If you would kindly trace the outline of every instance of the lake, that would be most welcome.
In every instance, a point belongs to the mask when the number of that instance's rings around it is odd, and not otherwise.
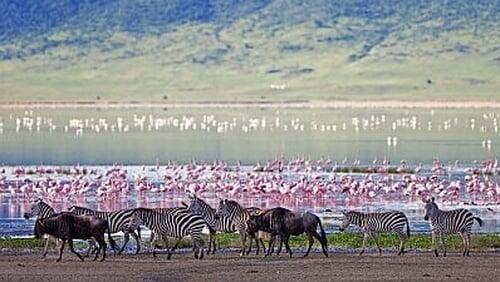
[[[239,161],[248,171],[258,162],[263,163],[277,157],[288,159],[301,157],[307,160],[330,159],[334,163],[351,164],[356,161],[365,166],[386,159],[396,164],[405,159],[413,167],[422,162],[428,171],[433,159],[438,158],[445,164],[459,162],[455,166],[457,170],[443,177],[463,181],[466,168],[476,165],[475,160],[497,159],[500,143],[497,123],[500,115],[499,110],[407,109],[264,109],[105,109],[0,110],[0,161],[6,170],[5,175],[10,184],[20,180],[13,173],[16,166],[66,166],[70,168],[78,164],[91,169],[103,171],[116,162],[128,170],[127,180],[133,189],[137,174],[148,175],[150,181],[160,184],[163,180],[162,175],[144,169],[143,165],[163,166],[170,162],[187,163],[193,160],[209,162],[222,159],[232,166]],[[428,224],[423,222],[422,202],[402,197],[379,197],[367,202],[349,205],[344,197],[333,194],[322,197],[276,198],[261,196],[238,198],[242,203],[266,208],[278,205],[301,211],[309,210],[321,215],[326,222],[328,232],[334,232],[341,212],[345,207],[374,211],[398,208],[408,214],[414,231],[421,232],[428,231]],[[56,210],[62,210],[75,203],[106,210],[135,206],[166,207],[179,205],[185,194],[139,193],[135,191],[112,202],[99,202],[93,195],[82,200],[53,202]],[[29,200],[0,192],[0,235],[30,235],[33,222],[20,219],[30,205]],[[486,206],[466,205],[484,219],[485,225],[480,232],[500,232],[500,225],[496,212],[491,212]],[[219,195],[207,195],[207,201],[216,206]],[[69,181],[66,176],[50,176],[63,181]],[[352,175],[362,180],[366,175]],[[493,181],[498,183],[498,177],[493,177]],[[461,197],[462,202],[467,199],[466,195]],[[493,206],[493,211],[498,211],[498,206]],[[307,178],[316,176],[310,173]]]

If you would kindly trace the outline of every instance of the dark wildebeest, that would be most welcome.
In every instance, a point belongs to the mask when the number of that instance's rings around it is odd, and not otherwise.
[[[280,236],[280,237],[291,257],[292,257],[292,252],[289,246],[289,239],[290,235],[299,235],[303,233],[307,234],[309,241],[309,245],[304,257],[307,257],[314,242],[313,237],[317,239],[321,244],[324,255],[328,258],[327,245],[327,239],[319,217],[311,213],[306,212],[301,216],[294,213],[287,209],[278,207],[265,211],[259,215],[253,216],[247,221],[247,232],[252,233],[259,231],[264,231],[270,233],[272,236],[269,242],[269,247],[267,251],[267,255],[272,254],[272,248],[276,236]],[[321,232],[321,236],[317,231],[318,225]]]
[[[80,216],[67,212],[63,212],[44,219],[38,219],[36,222],[34,232],[35,238],[40,239],[43,235],[48,234],[62,240],[59,256],[57,262],[61,261],[65,243],[67,240],[71,251],[79,257],[83,262],[84,258],[73,249],[73,239],[78,239],[87,240],[93,238],[98,242],[99,248],[94,258],[94,262],[103,249],[103,255],[101,261],[105,260],[106,254],[106,244],[104,238],[104,234],[108,231],[108,237],[112,242],[112,240],[107,221],[90,216]]]

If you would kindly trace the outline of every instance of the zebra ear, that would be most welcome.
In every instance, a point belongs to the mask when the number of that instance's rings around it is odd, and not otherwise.
[[[433,196],[431,199],[432,203],[436,202],[435,201],[435,198]]]

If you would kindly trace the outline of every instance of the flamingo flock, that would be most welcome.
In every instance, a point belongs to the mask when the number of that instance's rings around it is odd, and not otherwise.
[[[166,165],[136,167],[115,165],[110,167],[81,166],[65,167],[40,166],[34,167],[0,167],[0,196],[27,200],[41,198],[51,202],[65,202],[86,201],[109,202],[132,197],[163,198],[182,197],[188,193],[207,198],[259,199],[266,198],[278,201],[290,199],[324,199],[339,200],[351,205],[362,205],[369,202],[396,201],[418,201],[432,197],[449,204],[490,205],[500,205],[500,168],[497,159],[477,161],[467,167],[458,162],[445,164],[436,159],[429,165],[419,164],[415,166],[404,160],[394,166],[387,160],[374,160],[371,164],[363,166],[359,160],[349,162],[345,159],[339,162],[329,159],[309,160],[302,158],[288,160],[278,158],[251,166],[244,166],[239,163],[231,165],[221,161],[215,161],[210,163],[192,162],[181,164],[170,162]],[[339,166],[352,166],[366,167],[363,173],[346,173],[338,172]]]
[[[34,132],[62,132],[74,135],[78,137],[87,134],[125,133],[130,132],[197,132],[221,134],[227,134],[232,132],[248,134],[255,132],[312,132],[320,134],[341,134],[347,132],[354,132],[355,134],[379,132],[381,134],[387,134],[384,139],[388,147],[397,147],[405,137],[403,132],[413,132],[423,135],[432,132],[452,132],[458,130],[478,135],[477,145],[488,151],[495,145],[494,138],[499,135],[498,126],[498,121],[500,114],[496,112],[485,112],[468,115],[457,115],[445,114],[437,119],[433,110],[428,114],[404,112],[396,115],[376,114],[357,114],[349,113],[350,117],[334,117],[326,118],[320,115],[313,114],[312,118],[303,114],[290,114],[278,111],[259,115],[253,114],[214,115],[208,112],[195,115],[190,114],[140,113],[134,113],[129,116],[123,116],[118,114],[114,116],[104,116],[97,112],[91,117],[72,116],[61,118],[37,113],[30,110],[15,114],[11,112],[6,118],[0,114],[0,135],[7,131],[11,133]]]

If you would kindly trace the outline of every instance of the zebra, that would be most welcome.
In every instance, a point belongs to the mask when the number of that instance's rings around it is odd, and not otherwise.
[[[436,244],[436,236],[439,235],[441,243],[444,249],[443,256],[446,256],[447,252],[445,241],[446,234],[460,234],[463,240],[464,249],[462,256],[469,256],[471,241],[471,231],[474,220],[476,220],[482,227],[482,220],[478,217],[474,217],[472,213],[466,209],[456,209],[448,211],[440,210],[433,197],[431,200],[424,201],[426,214],[425,212],[424,220],[430,220],[430,224],[432,240],[432,244],[435,256],[439,256]]]
[[[221,199],[219,203],[219,207],[215,214],[215,216],[219,218],[223,218],[227,222],[227,226],[224,227],[227,232],[235,232],[237,231],[240,235],[240,239],[241,249],[240,256],[250,253],[252,240],[251,240],[249,249],[247,253],[245,251],[246,247],[247,227],[247,221],[253,216],[259,215],[262,211],[261,209],[253,207],[247,208],[243,208],[240,204],[235,201],[226,199],[224,200]],[[248,234],[251,238],[255,240],[257,244],[257,248],[259,248],[259,241],[264,248],[264,244],[261,238],[256,238],[256,234]],[[280,250],[281,248],[281,242],[280,244]]]
[[[56,214],[56,213],[52,207],[41,199],[37,199],[32,204],[30,212],[28,212],[24,213],[24,219],[28,219],[35,216],[39,219],[44,219]],[[42,257],[45,258],[48,252],[48,246],[50,241],[53,241],[58,247],[60,240],[50,235],[47,235],[45,243],[44,251]]]
[[[231,223],[230,219],[226,217],[218,217],[216,214],[216,209],[213,208],[204,201],[194,195],[189,195],[190,203],[188,208],[191,213],[199,215],[203,217],[207,224],[209,228],[209,240],[207,253],[209,255],[211,251],[213,255],[216,250],[216,232],[230,233],[234,233],[236,231]]]
[[[398,255],[401,255],[405,253],[404,246],[405,242],[410,236],[410,228],[407,216],[403,213],[398,211],[394,211],[375,213],[365,213],[354,211],[350,211],[342,213],[344,217],[339,228],[340,231],[344,231],[351,223],[362,228],[364,234],[363,245],[360,255],[364,253],[367,242],[370,236],[374,240],[380,255],[382,254],[382,250],[377,242],[376,233],[387,232],[393,232],[398,235],[400,242],[400,249]],[[406,224],[406,233],[404,228]]]
[[[202,259],[204,255],[204,242],[202,236],[202,231],[207,225],[205,221],[201,216],[189,213],[161,213],[152,209],[144,208],[137,208],[133,211],[131,224],[142,224],[151,230],[154,235],[154,238],[151,242],[151,247],[153,251],[153,257],[156,257],[156,252],[157,242],[161,240],[165,242],[168,252],[168,259],[170,259],[173,251],[176,249],[183,237],[190,235],[192,238],[194,246],[194,257],[197,259]],[[179,239],[172,248],[168,251],[168,241],[167,237],[174,237]]]
[[[132,234],[137,244],[137,246],[135,254],[138,254],[140,250],[140,227],[129,224],[133,210],[134,209],[124,209],[112,212],[98,211],[93,210],[88,208],[76,206],[72,206],[69,210],[71,212],[78,215],[91,215],[108,221],[109,227],[109,232],[111,233],[124,232],[124,241],[122,246],[118,253],[121,254],[124,250],[129,240],[129,234]],[[116,252],[116,244],[114,240],[110,242],[112,246],[114,252]],[[135,232],[137,229],[137,235]]]

